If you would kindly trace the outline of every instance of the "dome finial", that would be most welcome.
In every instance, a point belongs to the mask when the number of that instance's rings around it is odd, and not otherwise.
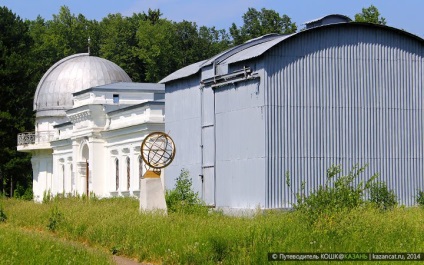
[[[90,35],[88,31],[88,27],[87,24],[85,28],[88,34],[88,41],[87,39],[88,43],[87,42],[88,45],[88,55],[90,55],[90,48],[91,40]]]
[[[90,56],[90,45],[91,39],[92,38],[88,37],[88,53]]]

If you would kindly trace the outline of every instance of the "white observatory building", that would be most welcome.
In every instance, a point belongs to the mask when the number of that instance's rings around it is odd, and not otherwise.
[[[39,83],[34,96],[34,109],[36,113],[35,132],[18,134],[18,151],[32,153],[33,181],[34,200],[42,201],[44,193],[71,195],[94,194],[100,197],[123,196],[138,196],[140,177],[145,169],[140,154],[140,145],[145,136],[153,131],[164,131],[164,84],[133,83],[123,69],[110,61],[84,53],[67,57],[54,64],[44,75]]]

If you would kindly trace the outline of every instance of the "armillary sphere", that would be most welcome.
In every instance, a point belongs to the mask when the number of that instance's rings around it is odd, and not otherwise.
[[[161,132],[153,132],[146,136],[142,143],[141,147],[142,157],[143,161],[150,167],[154,169],[160,169],[164,168],[170,164],[173,160],[175,156],[175,145],[171,137],[165,133]]]

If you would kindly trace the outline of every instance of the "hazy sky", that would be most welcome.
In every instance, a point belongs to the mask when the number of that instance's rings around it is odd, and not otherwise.
[[[46,19],[51,19],[53,14],[58,14],[60,6],[65,5],[69,7],[72,13],[77,14],[82,13],[86,18],[100,20],[110,13],[120,13],[124,15],[132,15],[132,13],[147,12],[148,8],[161,10],[163,17],[178,22],[184,20],[196,22],[200,26],[215,26],[219,29],[228,29],[234,21],[238,26],[242,24],[242,15],[247,11],[248,7],[273,9],[281,14],[286,14],[301,28],[304,22],[330,14],[342,14],[353,18],[355,14],[361,12],[362,7],[368,7],[372,4],[377,7],[389,26],[400,28],[424,38],[424,0],[377,0],[373,1],[367,0],[250,0],[122,0],[21,0],[0,0],[0,6],[5,6],[24,19],[34,19],[39,15]]]

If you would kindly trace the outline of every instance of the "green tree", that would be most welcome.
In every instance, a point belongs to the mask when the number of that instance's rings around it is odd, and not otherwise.
[[[151,82],[156,82],[171,73],[185,66],[208,58],[228,48],[230,44],[229,35],[223,30],[218,30],[213,27],[210,28],[203,26],[199,28],[196,23],[187,21],[178,22],[174,22],[164,19],[160,19],[154,22],[149,20],[141,21],[137,32],[138,46],[138,53],[141,60],[145,63],[146,81]]]
[[[373,5],[369,6],[371,7],[366,8],[362,8],[362,12],[355,15],[355,22],[364,22],[377,24],[386,25],[386,20],[383,16],[382,18],[381,15],[377,8]]]
[[[17,144],[16,137],[18,133],[32,129],[33,125],[32,101],[34,90],[34,79],[32,71],[32,60],[30,51],[32,47],[33,42],[29,34],[28,24],[6,7],[0,7],[0,97],[2,101],[0,105],[0,192],[4,191],[8,196],[12,196],[17,183],[27,186],[30,182],[31,176],[31,170],[30,157],[25,154],[17,152],[16,147]]]
[[[88,48],[88,36],[89,38],[88,28],[89,24],[87,20],[84,15],[80,14],[77,16],[71,13],[70,9],[66,6],[62,6],[60,9],[59,14],[53,16],[53,20],[48,22],[49,33],[47,41],[55,46],[56,50],[59,54],[61,58],[73,54],[83,52],[87,52]]]
[[[272,33],[284,34],[288,34],[296,32],[297,28],[295,23],[291,22],[291,18],[284,14],[282,16],[277,12],[273,10],[263,8],[259,11],[254,8],[248,8],[248,10],[243,16],[243,25],[239,28],[233,23],[230,29],[230,33],[233,39],[234,44],[237,45],[242,43],[250,39],[258,37],[264,35]]]
[[[223,29],[218,30],[214,27],[209,28],[204,26],[199,28],[199,40],[198,49],[200,53],[199,56],[202,60],[203,59],[209,58],[229,48],[231,44],[230,37],[228,33]]]
[[[169,74],[178,69],[174,54],[175,41],[176,37],[173,23],[170,21],[165,19],[161,19],[155,23],[148,21],[141,21],[137,32],[138,48],[138,57],[146,64],[145,79],[148,82],[156,82],[168,74]]]
[[[110,14],[100,22],[101,35],[100,52],[100,56],[114,62],[124,69],[134,82],[140,82],[145,81],[145,65],[138,55],[138,44],[136,35],[140,22],[146,20],[146,16],[139,14],[135,14],[131,17],[125,17],[118,13],[119,14]]]
[[[83,53],[88,52],[88,40],[90,37],[90,53],[94,55],[98,55],[99,49],[99,24],[96,20],[91,21],[86,19],[83,14],[73,15],[68,7],[62,6],[57,15],[53,15],[53,19],[47,21],[39,16],[36,20],[29,22],[30,34],[34,42],[33,55],[35,56],[35,60],[40,66],[38,69],[44,73],[51,65],[67,56],[77,53]]]
[[[174,49],[176,53],[176,59],[178,68],[209,58],[228,48],[230,44],[229,37],[224,30],[216,30],[214,27],[210,28],[203,26],[199,28],[195,22],[183,21],[184,22],[174,23],[175,35]]]

